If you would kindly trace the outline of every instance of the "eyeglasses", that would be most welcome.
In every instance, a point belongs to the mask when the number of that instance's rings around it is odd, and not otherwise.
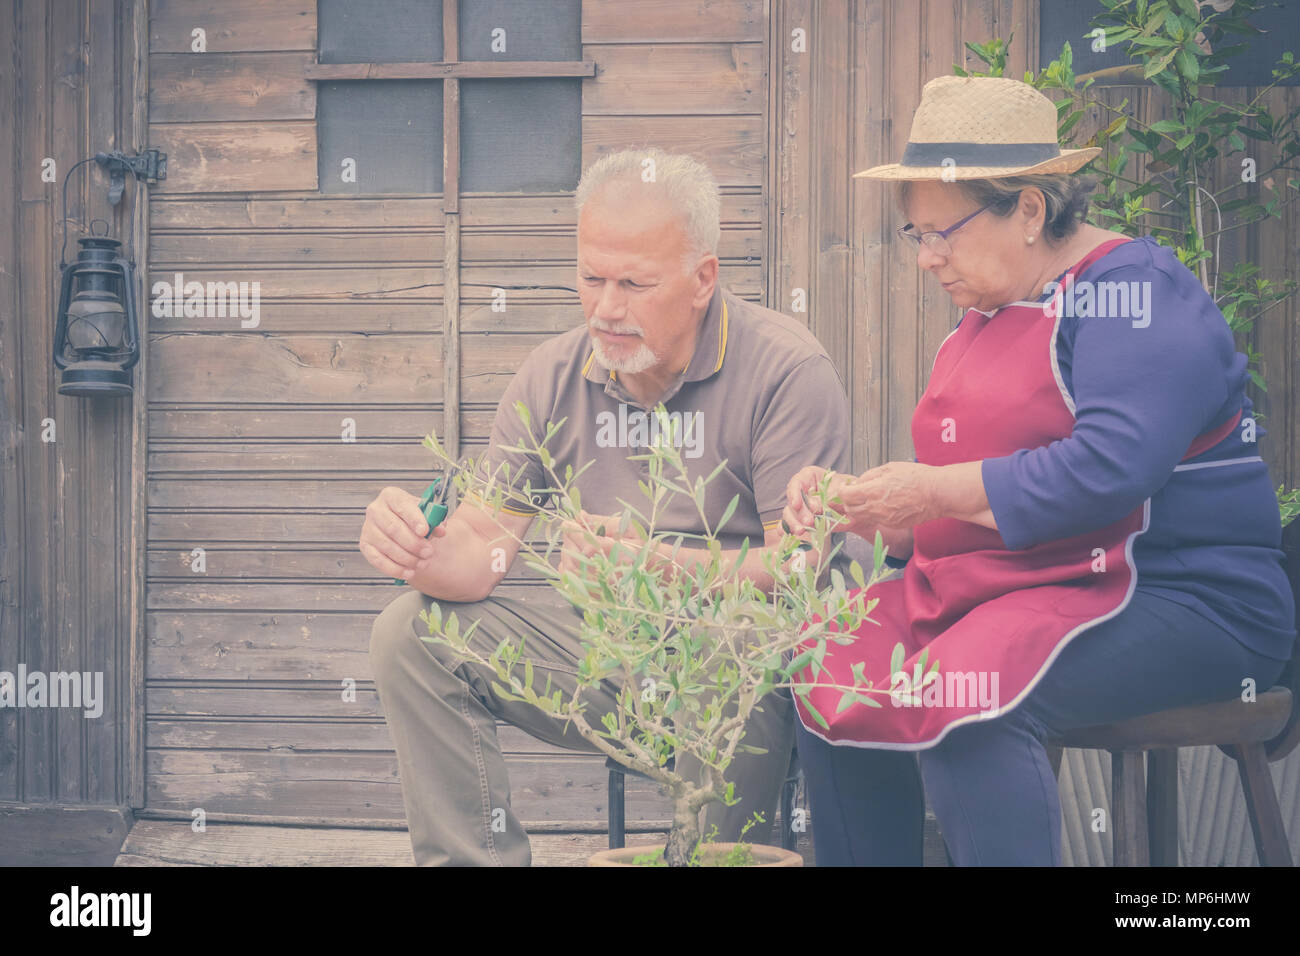
[[[952,249],[947,237],[953,233],[994,204],[992,201],[948,228],[940,231],[930,231],[919,233],[909,231],[912,225],[910,222],[896,230],[899,236],[911,240],[919,246],[922,242],[935,254],[945,258],[951,255]]]

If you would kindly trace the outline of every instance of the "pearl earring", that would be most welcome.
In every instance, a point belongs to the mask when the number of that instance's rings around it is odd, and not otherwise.
[[[1026,237],[1027,244],[1033,244],[1036,238],[1032,235]]]

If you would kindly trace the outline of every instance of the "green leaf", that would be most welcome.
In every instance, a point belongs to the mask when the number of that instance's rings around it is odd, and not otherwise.
[[[824,729],[829,730],[829,724],[816,708],[812,705],[809,699],[804,695],[802,699],[806,709],[818,724]]]
[[[728,521],[736,511],[740,497],[736,494],[729,502],[721,518],[715,527],[715,530],[720,530],[725,527]]]
[[[531,415],[527,406],[521,401],[515,401],[514,407],[519,418],[527,428],[531,428]]]
[[[890,668],[890,675],[895,674],[902,670],[905,659],[905,649],[901,642],[896,644],[891,655]]]
[[[1143,72],[1144,78],[1149,79],[1166,69],[1172,61],[1178,50],[1171,50],[1165,55],[1157,59],[1150,60],[1146,65]]]

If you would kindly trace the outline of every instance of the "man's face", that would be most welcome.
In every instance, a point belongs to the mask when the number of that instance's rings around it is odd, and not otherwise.
[[[709,269],[684,271],[683,265],[689,246],[681,218],[652,198],[653,192],[613,183],[596,193],[586,202],[579,217],[577,236],[578,290],[594,352],[602,365],[616,372],[634,374],[654,369],[676,374],[688,360],[697,321],[695,311],[708,303],[714,287]]]

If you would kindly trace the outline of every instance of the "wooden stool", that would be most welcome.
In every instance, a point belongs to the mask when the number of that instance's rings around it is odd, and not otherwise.
[[[1054,772],[1058,774],[1063,747],[1109,750],[1112,762],[1112,833],[1114,866],[1178,866],[1178,749],[1182,747],[1216,745],[1237,763],[1260,865],[1291,866],[1293,861],[1268,763],[1285,758],[1300,742],[1300,665],[1300,639],[1277,685],[1259,694],[1252,704],[1239,699],[1160,712],[1109,725],[1072,730],[1052,742],[1049,751]],[[1284,528],[1283,547],[1288,578],[1300,609],[1300,519]]]

